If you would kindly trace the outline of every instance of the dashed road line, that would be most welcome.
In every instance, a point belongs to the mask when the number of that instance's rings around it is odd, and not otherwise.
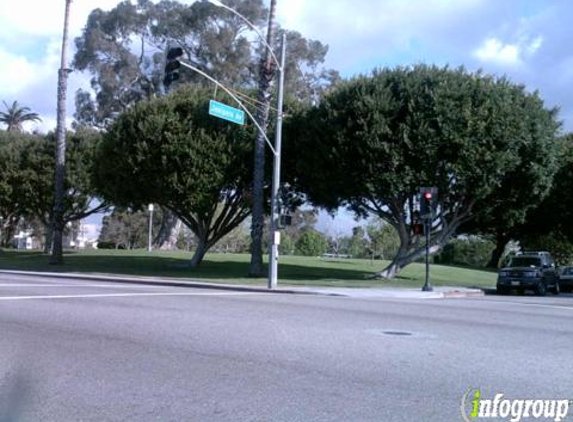
[[[546,304],[539,303],[523,302],[517,302],[498,300],[491,300],[486,303],[494,304],[513,305],[525,307],[536,307],[554,309],[564,309],[573,311],[573,306],[560,305]]]

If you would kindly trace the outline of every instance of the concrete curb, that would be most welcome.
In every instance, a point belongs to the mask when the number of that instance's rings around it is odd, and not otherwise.
[[[296,294],[338,296],[345,296],[337,293],[326,293],[320,292],[299,290],[280,287],[272,290],[267,288],[254,286],[213,283],[173,279],[166,280],[147,277],[137,277],[109,276],[94,274],[67,273],[49,272],[20,271],[16,270],[0,270],[0,273],[19,275],[25,275],[41,277],[53,277],[66,279],[77,279],[97,281],[112,283],[137,284],[144,285],[176,287],[182,287],[212,289],[217,290],[228,290],[244,292],[253,292],[283,294]]]
[[[129,277],[117,275],[111,275],[47,272],[8,270],[0,270],[0,273],[51,278],[91,280],[109,283],[117,283],[175,287],[182,287],[257,293],[313,295],[333,297],[370,298],[403,299],[437,299],[460,298],[472,298],[483,297],[485,294],[483,290],[473,289],[461,289],[453,287],[442,287],[430,292],[424,292],[413,289],[364,288],[314,287],[300,286],[278,287],[272,290],[265,287],[214,283],[199,281],[175,279],[160,279],[152,277]]]

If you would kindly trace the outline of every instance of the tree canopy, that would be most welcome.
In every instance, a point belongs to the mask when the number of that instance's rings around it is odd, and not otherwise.
[[[514,238],[519,241],[525,247],[529,249],[539,249],[550,250],[558,261],[562,263],[570,263],[573,257],[573,134],[568,134],[560,139],[560,153],[558,157],[557,169],[549,193],[536,208],[530,210],[525,221],[516,228]]]
[[[150,214],[147,209],[135,212],[128,209],[115,208],[111,214],[102,218],[102,226],[98,240],[98,249],[106,248],[127,249],[131,249],[144,248],[148,247],[149,237],[149,222]],[[157,233],[161,223],[160,209],[156,209],[152,224],[152,235]]]
[[[255,30],[242,19],[229,11],[203,0],[188,5],[173,1],[163,0],[156,3],[147,0],[124,1],[108,12],[97,9],[92,12],[81,36],[76,39],[77,52],[75,56],[74,68],[91,73],[91,89],[76,92],[76,120],[83,124],[104,128],[135,102],[155,97],[164,93],[162,85],[166,50],[171,47],[180,47],[184,53],[183,58],[236,93],[247,107],[253,109],[260,107],[257,122],[266,130],[266,112],[261,112],[271,96],[275,65],[260,73],[265,75],[258,99],[252,95],[257,83],[263,53],[267,51],[258,36],[262,34],[269,12],[262,0],[229,0],[224,3],[254,24]],[[310,103],[339,79],[339,73],[323,66],[328,47],[319,41],[306,39],[299,32],[284,30],[272,24],[275,30],[269,42],[277,53],[280,49],[280,41],[284,33],[287,39],[285,75],[285,90],[288,99]],[[253,236],[252,255],[255,263],[262,262],[260,235],[263,223],[263,197],[265,149],[263,136],[257,136],[255,158],[257,164],[254,177],[252,230]],[[196,72],[181,67],[179,81],[173,85],[189,83],[214,88],[207,79]],[[260,274],[261,265],[251,265],[250,274]],[[174,221],[168,212],[164,218]],[[266,83],[269,89],[261,89]]]
[[[47,228],[53,209],[55,154],[55,134],[49,134],[45,136],[16,133],[0,132],[0,159],[3,164],[0,169],[0,216],[9,231],[21,218],[40,220]],[[98,132],[84,128],[68,134],[68,144],[67,153],[68,167],[66,173],[65,187],[68,192],[64,206],[63,224],[85,218],[91,214],[106,208],[106,204],[97,201],[94,192],[92,182],[93,159],[100,137]]]
[[[516,183],[510,182],[527,173],[530,190],[545,191],[553,172],[555,137],[559,126],[556,110],[547,110],[537,93],[528,93],[523,86],[514,84],[506,79],[455,69],[419,65],[411,67],[375,70],[372,75],[361,76],[344,83],[324,98],[320,105],[296,114],[288,123],[286,144],[291,144],[289,164],[294,184],[307,193],[312,203],[332,210],[345,205],[359,215],[375,215],[385,220],[397,230],[401,245],[391,265],[378,275],[391,278],[406,265],[421,256],[424,251],[423,239],[412,232],[411,226],[419,208],[419,189],[425,185],[439,188],[438,209],[432,221],[431,251],[436,253],[461,225],[490,210],[492,206],[515,205],[513,198]]]
[[[81,90],[76,93],[76,120],[82,124],[104,127],[135,102],[157,96],[163,92],[162,83],[165,61],[165,53],[169,45],[183,48],[185,59],[229,87],[236,89],[249,89],[255,87],[260,55],[260,44],[256,35],[244,21],[228,11],[204,1],[197,1],[190,5],[164,0],[155,3],[149,0],[140,0],[136,3],[125,0],[109,11],[98,9],[92,11],[81,36],[76,39],[77,50],[74,60],[74,67],[81,71],[88,71],[91,75],[91,87],[96,97],[89,91]],[[286,31],[288,43],[285,91],[296,97],[309,100],[339,78],[338,72],[322,67],[328,48],[318,41],[305,39],[302,35],[294,31]],[[268,12],[261,0],[232,0],[225,3],[243,15],[262,31]],[[182,69],[181,74],[181,83],[191,82],[205,86],[209,82],[198,74]],[[281,31],[277,31],[274,51],[280,51],[279,42]]]
[[[23,180],[23,174],[20,162],[21,152],[30,144],[39,142],[39,137],[32,135],[23,134],[16,132],[0,131],[0,162],[2,162],[0,169],[0,245],[7,246],[15,233],[16,227],[21,218],[26,212],[25,201],[23,201],[19,191]]]
[[[252,175],[252,129],[235,125],[208,115],[208,101],[210,92],[202,89],[185,87],[168,96],[138,103],[120,116],[105,135],[103,145],[98,154],[97,161],[96,183],[99,191],[108,200],[117,205],[136,208],[149,203],[155,203],[171,211],[197,236],[199,244],[191,261],[191,265],[199,265],[206,251],[220,239],[240,224],[250,213],[250,195]]]
[[[478,214],[476,218],[461,227],[460,232],[482,235],[492,238],[496,243],[488,267],[497,267],[508,242],[519,238],[526,232],[541,234],[551,231],[547,224],[537,221],[532,225],[532,221],[539,220],[536,216],[540,209],[544,209],[544,213],[551,211],[543,217],[546,221],[550,221],[553,227],[561,226],[561,221],[564,216],[562,207],[556,198],[548,200],[554,202],[549,209],[546,196],[560,187],[564,183],[568,183],[566,174],[567,163],[571,161],[564,149],[565,137],[547,146],[544,151],[543,146],[533,142],[522,143],[519,153],[522,164],[504,177],[498,189],[488,197],[488,207]],[[540,232],[544,226],[544,233]]]

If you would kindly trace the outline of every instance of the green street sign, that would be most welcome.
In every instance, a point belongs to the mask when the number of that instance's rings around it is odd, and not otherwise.
[[[245,121],[245,112],[241,110],[213,100],[210,100],[209,107],[209,114],[216,117],[238,124],[243,125]]]

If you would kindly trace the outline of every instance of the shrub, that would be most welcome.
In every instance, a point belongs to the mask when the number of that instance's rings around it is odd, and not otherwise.
[[[327,249],[327,241],[325,237],[321,234],[315,230],[308,230],[303,233],[297,241],[295,246],[296,254],[306,256],[319,256],[325,253]]]
[[[476,237],[469,237],[467,238],[456,238],[451,240],[442,250],[439,254],[434,257],[434,262],[442,264],[465,265],[476,267],[482,267],[486,266],[496,245],[493,242]]]

